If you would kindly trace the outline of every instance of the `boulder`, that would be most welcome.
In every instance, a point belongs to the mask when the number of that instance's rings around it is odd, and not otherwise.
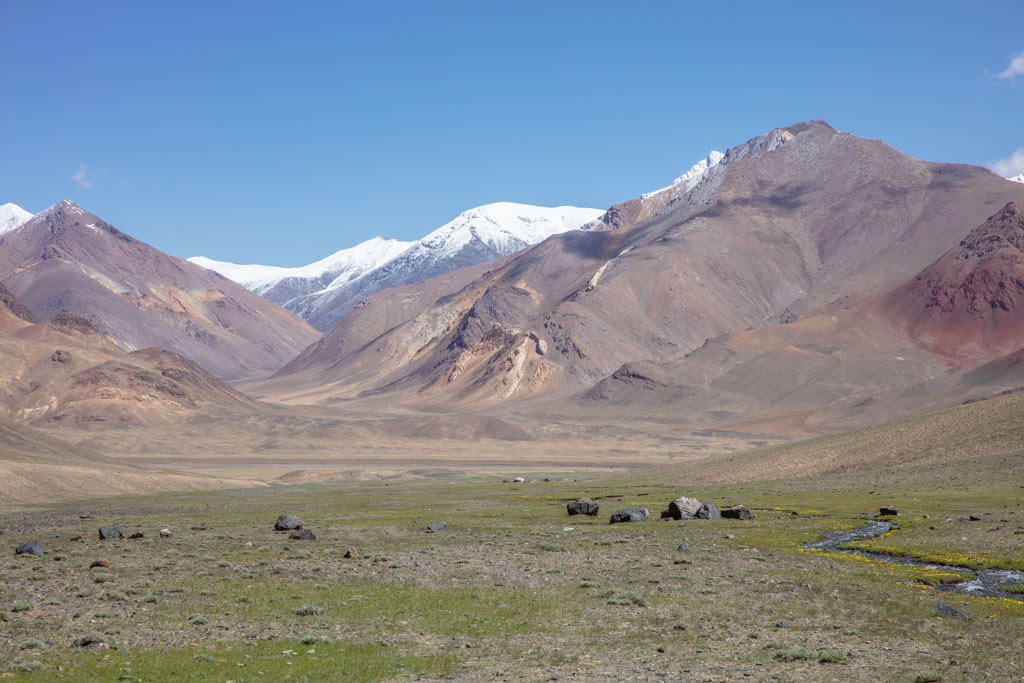
[[[940,602],[936,602],[936,615],[939,616],[960,619],[967,619],[970,617],[963,612],[947,604]]]
[[[609,524],[627,522],[642,522],[647,520],[649,515],[649,510],[645,508],[631,508],[617,511],[611,515]]]
[[[894,516],[899,514],[897,508],[893,506],[881,506],[879,510],[879,516]]]
[[[722,515],[719,509],[714,503],[707,502],[702,504],[695,514],[695,519],[718,519],[722,517]]]
[[[681,496],[670,503],[668,509],[662,513],[662,518],[671,518],[676,520],[687,519],[693,519],[703,503],[695,498]]]
[[[125,537],[122,526],[119,524],[112,524],[99,527],[98,534],[100,540],[105,540],[124,539]]]
[[[31,541],[18,546],[14,552],[18,555],[25,554],[38,555],[42,555],[47,552],[39,542],[35,541]]]
[[[722,518],[730,519],[749,520],[755,518],[746,506],[742,505],[736,505],[734,506],[722,509],[720,512]]]
[[[316,536],[311,530],[307,529],[302,529],[293,531],[289,534],[289,538],[295,540],[316,540]]]
[[[130,539],[139,539],[144,538],[144,533],[142,532],[136,532],[131,534],[127,537]]]
[[[343,556],[345,558],[354,558],[359,557],[359,552],[353,547],[349,547],[346,551]]]
[[[302,520],[293,515],[281,514],[275,522],[274,529],[280,531],[302,530],[303,524]]]
[[[446,522],[435,522],[427,525],[425,529],[426,533],[433,533],[447,530],[448,526]]]
[[[524,483],[525,479],[522,477],[517,477],[513,479],[513,483]]]
[[[159,536],[162,538],[167,538],[172,536],[172,533],[169,529],[165,528],[159,531]]]
[[[568,515],[575,515],[579,514],[591,516],[596,516],[599,510],[599,506],[589,498],[583,497],[569,501],[567,508]]]

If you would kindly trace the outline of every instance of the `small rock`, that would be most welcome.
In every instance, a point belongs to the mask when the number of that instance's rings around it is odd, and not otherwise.
[[[295,540],[316,540],[316,536],[311,530],[307,529],[302,529],[300,530],[293,531],[289,534],[289,538]]]
[[[775,623],[775,628],[786,629],[793,628],[793,625],[789,622],[785,620],[781,620]]]
[[[208,522],[203,522],[198,524],[191,527],[191,530],[202,531],[208,530]]]
[[[353,547],[349,547],[343,556],[345,558],[354,558],[359,556],[359,552]]]
[[[79,519],[85,520],[87,519],[91,519],[92,517],[91,515],[85,514],[81,514],[80,516],[79,514]]]
[[[159,531],[159,536],[162,538],[167,538],[172,536],[172,533],[169,529],[165,528]]]
[[[726,533],[724,536],[725,539],[734,539],[735,537],[734,535],[730,533]]]
[[[899,514],[897,508],[893,506],[881,506],[879,510],[879,516],[895,516]]]
[[[39,542],[35,541],[31,541],[18,546],[15,551],[16,555],[26,554],[37,555],[42,555],[47,552]]]
[[[968,615],[949,605],[941,602],[936,602],[936,615],[946,617],[961,619],[969,619]]]
[[[113,524],[109,525],[104,525],[98,528],[99,540],[105,540],[124,539],[125,537],[123,530],[120,524]]]
[[[426,533],[433,533],[447,530],[448,526],[446,522],[435,522],[427,525],[425,529]]]
[[[667,510],[663,511],[661,515],[662,518],[669,518],[677,520],[695,518],[697,511],[702,507],[702,502],[695,498],[681,496],[671,502]]]
[[[100,567],[110,569],[110,564],[108,560],[104,559],[99,559],[94,561],[90,564],[90,568],[95,568]]]
[[[722,517],[722,515],[719,509],[714,503],[707,502],[702,504],[695,514],[695,519],[718,519]]]
[[[610,518],[610,524],[626,522],[642,522],[647,520],[649,515],[649,510],[645,508],[630,508],[614,512]]]
[[[677,547],[677,552],[686,552],[691,550],[691,547],[688,541],[684,540]]]
[[[70,537],[69,541],[80,541],[84,538],[80,535],[77,535]]]
[[[525,479],[522,477],[517,477],[513,479],[513,483],[524,483]]]
[[[53,532],[46,534],[46,538],[52,539],[59,538],[59,534],[54,532]]]
[[[303,525],[302,520],[293,515],[281,514],[275,522],[274,529],[280,531],[286,531],[302,529]]]
[[[592,500],[586,497],[583,497],[571,500],[567,503],[567,511],[570,516],[579,514],[591,516],[597,516],[599,509],[599,505]]]
[[[721,517],[728,519],[749,520],[755,518],[746,506],[742,505],[736,505],[720,510]]]
[[[968,521],[980,521],[982,518],[980,514],[978,513],[971,513],[968,517]]]
[[[144,538],[144,533],[142,532],[136,532],[131,534],[127,537],[130,539],[139,539]]]

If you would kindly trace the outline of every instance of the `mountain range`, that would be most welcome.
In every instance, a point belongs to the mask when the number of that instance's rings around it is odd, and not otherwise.
[[[579,228],[602,214],[600,210],[566,206],[550,208],[505,202],[485,205],[468,210],[416,242],[407,242],[377,237],[308,265],[294,268],[254,265],[242,265],[193,256],[190,261],[224,275],[252,291],[298,314],[320,330],[328,329],[339,320],[362,298],[385,289],[414,283],[461,268],[489,261],[519,251],[552,235]]]

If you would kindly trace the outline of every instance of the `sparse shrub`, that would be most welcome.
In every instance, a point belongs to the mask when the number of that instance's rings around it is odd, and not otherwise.
[[[42,668],[44,666],[41,662],[34,660],[25,660],[17,659],[10,666],[14,671],[23,672],[31,672]]]
[[[812,654],[806,649],[798,647],[787,647],[775,653],[774,657],[775,661],[790,662],[801,660],[807,660],[812,658]]]
[[[18,648],[19,650],[38,649],[43,649],[47,646],[44,641],[34,639],[26,640],[19,644]]]
[[[103,611],[98,611],[94,613],[93,617],[97,619],[103,619],[108,618],[112,615],[110,613]]]
[[[93,633],[81,636],[74,639],[73,644],[76,647],[80,647],[84,648],[104,645],[110,648],[117,648],[117,642],[114,638],[104,634],[96,633]]]
[[[543,550],[551,552],[563,552],[567,550],[564,544],[548,542],[542,542],[539,547]]]
[[[305,605],[293,611],[293,614],[299,616],[306,616],[317,615],[321,614],[323,610],[319,606],[309,605]]]
[[[332,640],[329,638],[318,636],[306,636],[301,639],[301,644],[307,646],[311,645],[324,644],[329,644]]]
[[[842,653],[836,650],[825,650],[818,653],[818,663],[829,663],[840,664],[844,663],[843,657]]]
[[[585,580],[579,583],[578,586],[580,588],[593,588],[600,587],[600,584],[591,581]]]
[[[157,596],[150,594],[143,597],[142,599],[143,603],[152,604],[159,602]]]
[[[98,574],[100,575],[95,576],[93,580],[95,584],[103,584],[108,581],[108,577],[102,574]]]
[[[208,623],[209,619],[207,616],[200,614],[193,614],[188,617],[188,623],[195,625],[204,625]]]
[[[91,596],[92,592],[87,589],[81,588],[74,593],[75,597],[82,598],[87,598]]]
[[[60,600],[55,598],[51,597],[45,599],[42,604],[46,606],[56,606],[62,604]]]
[[[107,601],[114,602],[119,602],[127,600],[127,595],[123,592],[116,590],[111,589],[106,591],[102,594],[101,598]]]
[[[250,603],[252,599],[247,596],[242,596],[238,598],[237,598],[236,602],[241,603]]]
[[[936,683],[943,680],[940,674],[933,672],[926,672],[915,675],[914,683]]]
[[[11,607],[11,612],[17,613],[30,611],[32,609],[32,605],[28,603],[14,603]]]

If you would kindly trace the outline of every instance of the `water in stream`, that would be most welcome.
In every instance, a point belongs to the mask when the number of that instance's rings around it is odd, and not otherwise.
[[[849,542],[863,540],[879,536],[898,527],[888,522],[870,519],[862,528],[828,533],[823,539],[802,545],[805,550],[824,550],[854,555],[868,559],[889,563],[907,565],[968,575],[976,575],[976,578],[956,584],[943,584],[935,587],[939,590],[979,597],[996,597],[1020,599],[1022,595],[1000,591],[1003,586],[1024,583],[1024,572],[1011,570],[983,569],[972,570],[960,567],[927,563],[911,558],[874,552],[846,549],[839,547]]]

